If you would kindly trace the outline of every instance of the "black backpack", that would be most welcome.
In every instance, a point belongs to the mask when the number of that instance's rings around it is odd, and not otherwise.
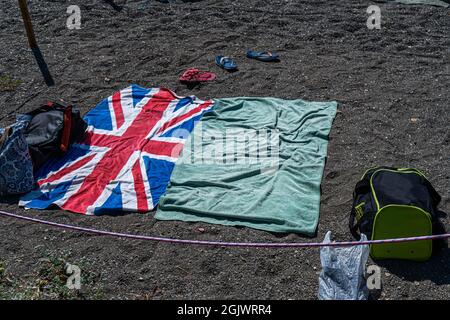
[[[434,227],[437,223],[437,207],[441,198],[422,172],[416,169],[406,168],[377,167],[367,170],[361,179],[356,185],[353,196],[353,204],[350,216],[349,227],[353,236],[359,240],[361,232],[365,234],[368,239],[374,240],[433,235]],[[372,245],[370,249],[372,257],[380,259],[387,258],[394,258],[423,261],[429,259],[432,249],[432,240],[410,242]]]
[[[60,156],[66,152],[71,144],[81,139],[84,135],[87,125],[85,121],[80,117],[80,112],[71,106],[66,106],[59,103],[49,102],[48,103],[33,111],[26,114],[32,117],[25,133],[26,140],[28,144],[31,157],[33,162],[33,166],[35,171],[46,161],[51,157]]]

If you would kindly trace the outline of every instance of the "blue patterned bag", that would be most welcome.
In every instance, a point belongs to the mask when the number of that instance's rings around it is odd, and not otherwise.
[[[22,115],[18,117],[16,123],[5,129],[0,129],[0,195],[11,194],[19,194],[28,192],[32,190],[34,186],[33,169],[32,161],[29,152],[27,143],[24,136],[24,132],[28,125],[31,117]]]

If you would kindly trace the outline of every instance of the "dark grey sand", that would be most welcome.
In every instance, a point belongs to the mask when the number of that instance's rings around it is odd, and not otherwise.
[[[31,110],[47,99],[62,99],[79,107],[85,113],[102,99],[131,83],[143,86],[166,86],[181,95],[194,94],[201,98],[248,96],[271,96],[289,99],[300,98],[316,101],[338,100],[339,110],[331,131],[327,162],[324,174],[320,219],[317,237],[310,239],[295,235],[277,235],[247,228],[237,228],[214,225],[155,221],[152,214],[132,214],[116,217],[89,217],[57,210],[25,211],[17,207],[17,198],[1,199],[0,209],[50,220],[108,230],[179,238],[233,241],[321,241],[329,229],[337,240],[351,240],[347,226],[353,187],[366,168],[377,165],[408,166],[422,169],[442,196],[441,210],[450,212],[449,58],[450,10],[436,7],[387,4],[374,1],[276,0],[199,1],[194,3],[165,4],[153,1],[128,1],[120,12],[102,1],[31,1],[30,7],[39,44],[57,85],[48,89],[42,79],[27,43],[16,0],[0,0],[0,76],[7,74],[22,82],[15,90],[0,92],[0,126],[10,124],[17,113]],[[0,261],[3,277],[0,281],[0,297],[23,297],[54,298],[64,296],[41,283],[43,264],[59,259],[82,266],[85,284],[77,297],[96,298],[197,299],[201,298],[316,299],[320,266],[319,251],[315,249],[239,249],[180,246],[118,239],[71,232],[0,217]],[[450,299],[450,251],[447,247],[425,263],[401,262],[377,262],[382,268],[382,290],[371,293],[374,299]],[[176,80],[187,67],[201,67],[218,73],[217,81],[189,89]],[[251,49],[277,50],[281,55],[281,63],[267,64],[245,58],[245,52]],[[66,25],[66,9],[69,4],[79,4],[82,15],[82,30],[67,30]],[[382,9],[382,30],[368,30],[366,7],[376,2]],[[239,72],[228,73],[214,66],[215,54],[224,54],[234,57],[240,68]],[[450,219],[444,215],[441,219],[450,230]]]

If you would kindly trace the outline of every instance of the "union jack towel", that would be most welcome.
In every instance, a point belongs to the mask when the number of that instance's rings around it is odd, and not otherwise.
[[[160,198],[164,194],[176,161],[189,134],[205,112],[213,107],[213,100],[202,101],[193,96],[181,97],[177,96],[170,90],[163,88],[146,89],[135,85],[131,85],[99,103],[96,107],[84,116],[88,126],[84,140],[72,146],[64,157],[47,162],[37,173],[37,183],[39,188],[22,197],[20,205],[29,208],[44,209],[54,204],[63,209],[78,213],[100,215],[119,211],[146,212],[155,208]]]

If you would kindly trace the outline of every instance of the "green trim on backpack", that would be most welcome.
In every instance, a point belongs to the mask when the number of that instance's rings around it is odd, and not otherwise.
[[[362,209],[365,204],[365,202],[362,202],[356,206],[355,207],[356,214],[355,216],[357,221],[358,221],[362,218],[363,214],[364,214],[363,209]]]

